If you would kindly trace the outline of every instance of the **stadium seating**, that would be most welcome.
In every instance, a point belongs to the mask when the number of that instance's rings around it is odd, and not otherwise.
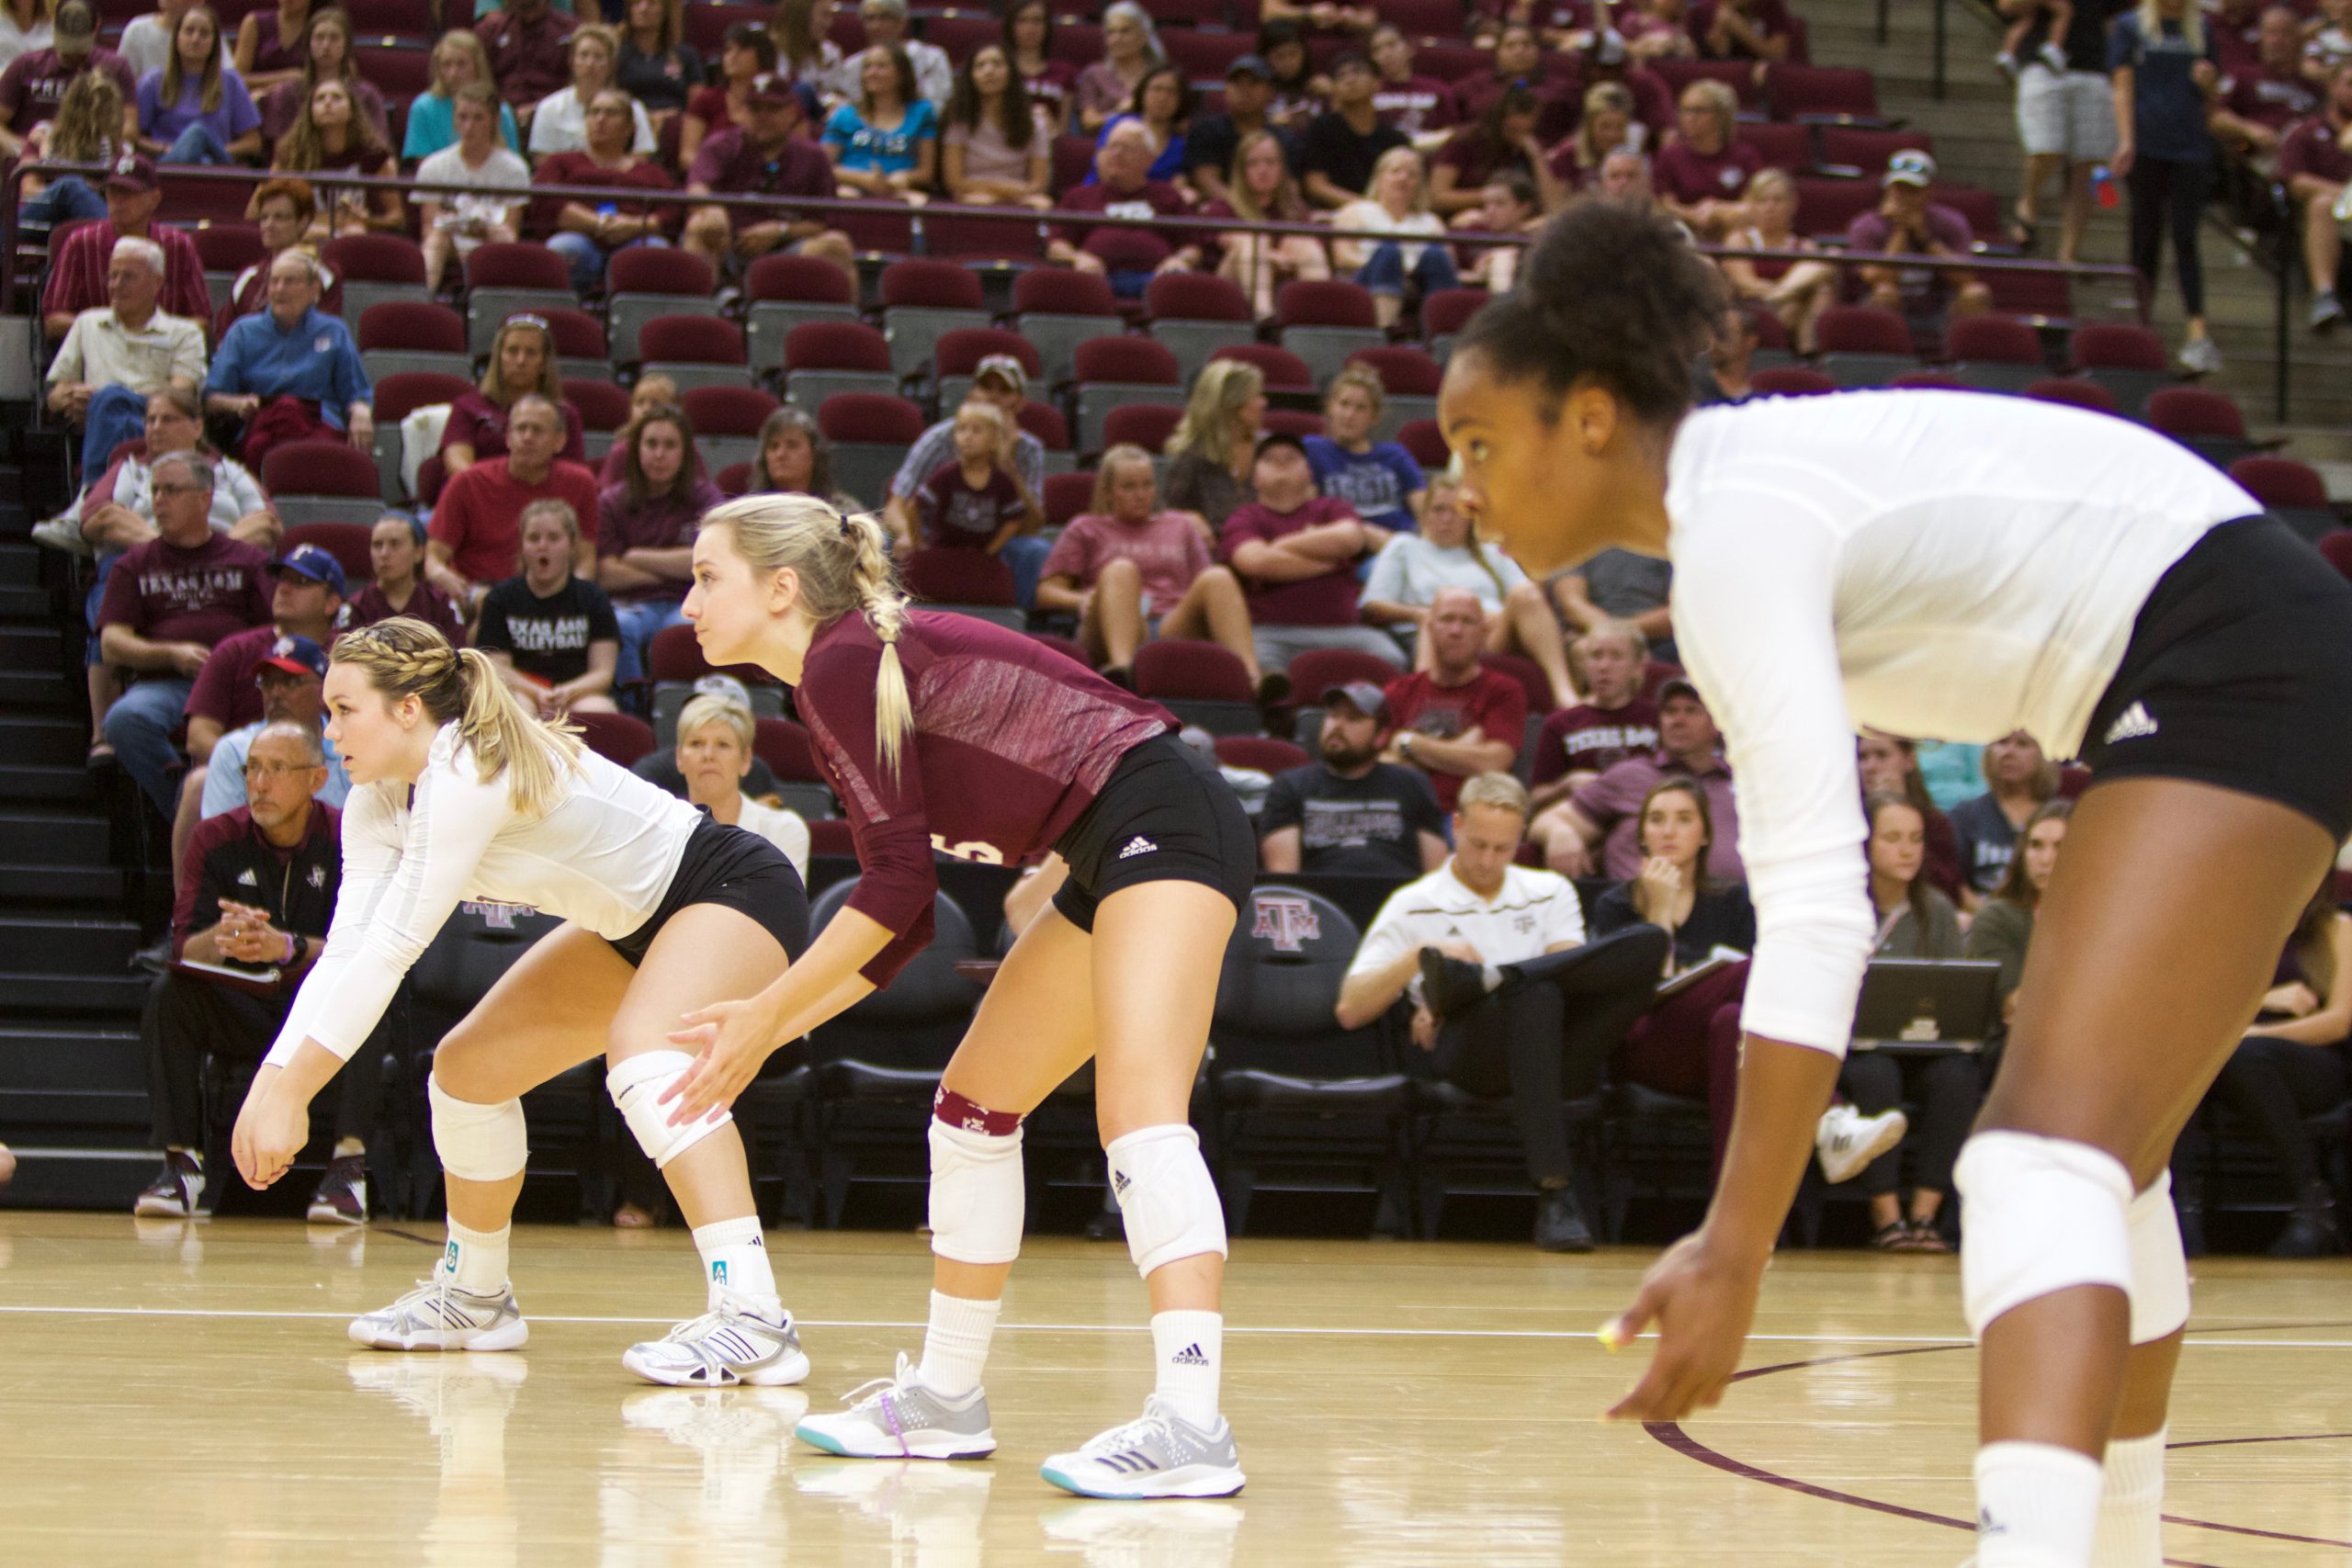
[[[605,277],[607,324],[614,359],[620,364],[637,363],[642,357],[639,337],[646,322],[663,316],[718,315],[717,281],[707,260],[681,249],[655,246],[628,246],[611,254]],[[838,269],[825,269],[839,278]]]

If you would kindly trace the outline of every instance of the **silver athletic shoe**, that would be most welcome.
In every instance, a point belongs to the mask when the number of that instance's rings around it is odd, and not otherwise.
[[[1193,1427],[1154,1395],[1147,1399],[1143,1417],[1099,1435],[1075,1451],[1050,1457],[1040,1472],[1049,1482],[1080,1496],[1120,1499],[1225,1497],[1238,1493],[1246,1483],[1229,1426],[1221,1416],[1214,1431]]]
[[[528,1338],[528,1328],[510,1288],[492,1295],[463,1291],[439,1271],[387,1307],[357,1317],[349,1324],[348,1336],[356,1343],[380,1350],[503,1351],[523,1348]]]
[[[796,1436],[817,1450],[844,1457],[891,1459],[979,1459],[991,1454],[996,1447],[984,1391],[978,1389],[959,1400],[950,1402],[921,1384],[913,1363],[902,1352],[897,1359],[894,1378],[874,1380],[842,1397],[852,1407],[839,1414],[807,1417],[797,1426]]]
[[[721,1388],[741,1383],[758,1386],[782,1386],[798,1382],[808,1377],[811,1365],[801,1348],[795,1324],[787,1311],[781,1325],[757,1314],[741,1297],[722,1288],[713,1288],[710,1311],[673,1329],[663,1339],[633,1345],[622,1357],[624,1367],[648,1382],[674,1387]]]

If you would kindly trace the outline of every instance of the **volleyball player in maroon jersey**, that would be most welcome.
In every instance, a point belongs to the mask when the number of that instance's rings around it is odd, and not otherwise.
[[[1045,1462],[1046,1478],[1080,1495],[1120,1497],[1226,1496],[1244,1484],[1230,1428],[1217,1412],[1225,1229],[1218,1197],[1186,1118],[1227,940],[1255,871],[1255,849],[1242,807],[1214,769],[1176,740],[1169,714],[1017,633],[968,617],[910,609],[878,522],[801,495],[749,496],[712,511],[696,539],[685,612],[710,661],[756,663],[794,686],[817,761],[850,820],[863,874],[854,894],[783,979],[752,998],[689,1013],[676,1041],[701,1053],[673,1096],[680,1122],[734,1100],[776,1045],[805,1033],[888,981],[929,941],[936,881],[933,853],[1010,864],[1054,849],[1070,868],[1051,908],[1015,944],[943,1077],[930,1127],[933,1289],[922,1356],[843,1413],[804,1420],[800,1438],[832,1454],[883,1458],[978,1458],[994,1450],[980,1372],[1023,1222],[1021,1120],[1081,1065],[1095,1060],[1098,1121],[1131,1252],[1148,1289],[1158,1385],[1140,1417]]]

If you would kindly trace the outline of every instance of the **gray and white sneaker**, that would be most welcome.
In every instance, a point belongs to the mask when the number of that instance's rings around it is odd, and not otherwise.
[[[2335,290],[2315,292],[2310,310],[2309,324],[2312,331],[2324,333],[2331,332],[2345,321],[2346,312],[2340,297]]]
[[[357,1344],[382,1350],[504,1351],[524,1348],[529,1330],[509,1287],[494,1294],[476,1294],[458,1288],[452,1280],[437,1272],[384,1309],[358,1316],[349,1324],[348,1337]]]
[[[1040,1469],[1044,1479],[1078,1495],[1118,1499],[1225,1497],[1238,1493],[1246,1483],[1229,1425],[1221,1416],[1213,1430],[1195,1427],[1154,1395],[1148,1398],[1142,1418],[1100,1434],[1075,1451],[1051,1456]]]
[[[808,1377],[811,1365],[801,1348],[792,1315],[786,1312],[780,1324],[764,1317],[741,1297],[723,1288],[713,1287],[708,1312],[673,1329],[663,1339],[633,1345],[622,1357],[624,1367],[647,1382],[675,1387],[721,1388],[741,1383],[761,1387],[794,1384]]]
[[[839,1456],[886,1459],[979,1459],[990,1455],[996,1447],[984,1391],[978,1388],[958,1400],[948,1400],[923,1386],[907,1355],[898,1355],[894,1378],[874,1380],[842,1397],[852,1406],[842,1413],[808,1417],[796,1427],[796,1437],[818,1450]]]
[[[2216,343],[2210,336],[2185,341],[2177,357],[2180,365],[2191,373],[2204,375],[2218,373],[2223,367],[2223,357]]]
[[[1839,1184],[1860,1174],[1869,1164],[1897,1145],[1907,1132],[1907,1117],[1898,1109],[1875,1116],[1864,1116],[1852,1105],[1839,1101],[1825,1111],[1816,1125],[1816,1151],[1826,1182]]]

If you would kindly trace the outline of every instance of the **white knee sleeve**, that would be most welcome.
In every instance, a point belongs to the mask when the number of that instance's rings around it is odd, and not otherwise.
[[[1145,1277],[1169,1262],[1213,1252],[1223,1258],[1228,1251],[1220,1199],[1199,1150],[1197,1134],[1187,1124],[1166,1124],[1141,1129],[1113,1141],[1105,1151],[1131,1257]]]
[[[2188,1274],[2167,1171],[2132,1200],[2126,1212],[2132,1278],[2131,1343],[2141,1346],[2162,1339],[2184,1327],[2191,1309]]]
[[[460,1179],[484,1182],[503,1180],[521,1173],[527,1162],[527,1128],[519,1098],[494,1104],[484,1104],[458,1100],[443,1089],[435,1076],[427,1079],[435,1145],[446,1173]]]
[[[659,1050],[636,1055],[611,1066],[606,1079],[608,1093],[648,1156],[662,1168],[676,1156],[731,1121],[731,1111],[722,1106],[685,1125],[672,1125],[669,1119],[673,1107],[661,1102],[662,1094],[690,1068],[695,1057],[683,1051]]]
[[[1008,1134],[996,1134],[948,1124],[933,1118],[928,1127],[931,1165],[929,1213],[933,1254],[948,1260],[977,1265],[1010,1264],[1018,1257],[1025,1217],[1025,1187],[1022,1156],[1022,1130],[1017,1126]]]
[[[2087,1285],[2109,1285],[2131,1296],[2133,1267],[2125,1213],[2133,1195],[2130,1175],[2116,1158],[2086,1145],[2010,1131],[1976,1133],[1965,1143],[1953,1178],[1963,1202],[1962,1292],[1967,1323],[1979,1339],[1989,1324],[2025,1303],[2064,1290]]]

